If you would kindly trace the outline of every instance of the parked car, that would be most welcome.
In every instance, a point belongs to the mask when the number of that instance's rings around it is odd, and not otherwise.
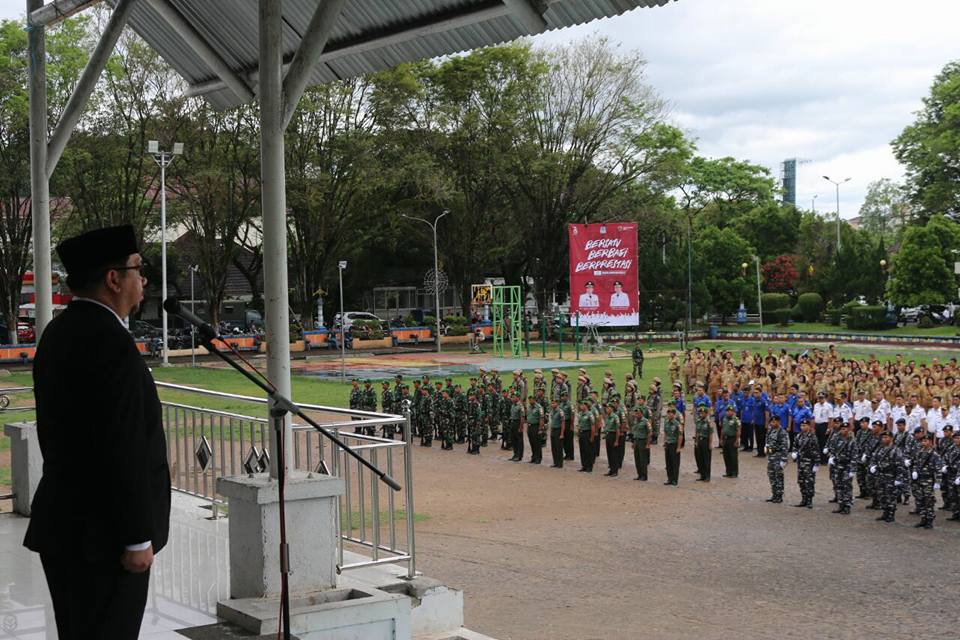
[[[899,318],[902,323],[918,323],[924,317],[928,317],[936,324],[946,325],[952,323],[955,313],[955,305],[951,304],[946,305],[934,304],[915,306],[917,307],[903,308],[900,311]]]
[[[34,343],[36,339],[35,329],[31,324],[24,322],[18,322],[17,329],[17,338],[19,343],[24,344]]]

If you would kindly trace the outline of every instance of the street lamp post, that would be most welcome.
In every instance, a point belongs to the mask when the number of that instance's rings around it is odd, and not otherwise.
[[[840,243],[840,215],[839,192],[839,186],[851,180],[849,177],[841,181],[834,181],[828,176],[824,175],[823,178],[836,186],[836,225],[837,247],[837,251],[839,252],[841,244]]]
[[[818,195],[814,195],[812,198],[812,211],[815,215],[816,213],[816,200],[818,197]]]
[[[151,139],[148,143],[148,151],[160,168],[161,174],[161,255],[162,286],[161,297],[165,301],[167,297],[167,268],[166,235],[166,204],[165,171],[167,166],[172,163],[175,157],[183,153],[183,143],[174,143],[172,152],[160,150],[158,141]],[[169,365],[168,352],[168,320],[167,311],[162,309],[162,365]]]
[[[341,353],[341,380],[345,382],[345,316],[344,309],[343,286],[342,275],[347,266],[347,261],[339,261],[338,266],[340,301],[340,335],[339,337]]]
[[[195,314],[195,300],[194,277],[200,265],[189,265],[190,277],[191,305],[191,312]],[[195,354],[195,341],[196,327],[191,324],[191,359],[192,367],[196,367]]]
[[[759,256],[755,255],[753,257],[756,267],[757,284],[758,306],[758,312],[760,328],[760,341],[763,342],[763,336],[762,303],[760,269],[760,260]]]
[[[432,223],[425,219],[404,214],[401,214],[404,218],[421,221],[431,227],[433,234],[434,258],[434,278],[435,300],[436,326],[436,348],[438,353],[441,352],[440,335],[441,316],[439,294],[438,244],[437,241],[437,225],[440,219],[449,213],[449,211],[445,211],[438,215]]]

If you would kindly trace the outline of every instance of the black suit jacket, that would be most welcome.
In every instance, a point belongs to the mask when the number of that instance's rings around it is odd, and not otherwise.
[[[75,301],[46,327],[38,346],[33,371],[39,440],[43,458],[43,474],[32,504],[32,515],[24,543],[29,549],[43,553],[66,553],[90,562],[117,562],[126,545],[151,541],[155,553],[167,543],[169,525],[170,483],[160,405],[154,381],[130,334],[109,310],[91,302]]]

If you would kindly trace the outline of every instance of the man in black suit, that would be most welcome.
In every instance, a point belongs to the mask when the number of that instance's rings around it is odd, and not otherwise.
[[[48,324],[38,345],[33,372],[40,445],[44,460],[43,474],[32,505],[32,518],[23,544],[39,553],[51,594],[60,639],[135,639],[139,635],[153,557],[167,542],[170,505],[170,483],[159,399],[152,377],[122,320],[136,312],[143,298],[143,265],[132,226],[95,230],[63,242],[56,249],[68,273],[68,283],[75,297],[66,310]]]

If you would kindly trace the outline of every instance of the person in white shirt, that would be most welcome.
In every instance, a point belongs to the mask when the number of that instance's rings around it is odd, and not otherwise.
[[[599,308],[599,298],[594,292],[594,284],[592,281],[588,281],[585,285],[585,292],[580,295],[579,298],[578,304],[580,308],[591,309],[595,309]]]
[[[817,396],[817,401],[813,406],[813,410],[815,432],[819,449],[822,453],[826,446],[828,424],[831,419],[834,409],[832,405],[826,401],[825,394],[821,392]],[[822,458],[821,463],[826,464],[826,454],[821,453]]]
[[[912,394],[910,400],[907,406],[908,411],[907,416],[907,427],[909,432],[913,433],[916,428],[926,426],[922,423],[926,420],[926,413],[922,407],[919,404],[917,394]]]
[[[885,398],[883,391],[877,391],[874,395],[874,403],[876,403],[876,408],[882,410],[885,414],[889,414],[891,406],[889,402]]]
[[[614,281],[614,292],[611,296],[609,306],[613,309],[628,309],[630,306],[630,302],[628,294],[624,293],[622,289],[622,282],[618,281]]]
[[[954,394],[952,397],[952,401],[948,411],[949,421],[955,428],[955,433],[957,428],[960,428],[960,395]]]
[[[889,414],[892,424],[896,425],[898,420],[902,419],[906,420],[908,413],[906,406],[904,404],[902,395],[896,396],[894,404],[890,408]]]
[[[926,428],[929,433],[933,433],[938,440],[943,437],[943,428],[946,423],[941,405],[941,400],[939,396],[932,397],[931,408],[926,411]]]
[[[846,393],[842,391],[838,402],[834,407],[831,418],[840,418],[843,424],[850,424],[852,429],[853,411],[852,405],[848,402]]]
[[[853,404],[853,412],[855,421],[859,422],[863,418],[872,418],[873,410],[872,403],[866,399],[866,392],[861,389],[858,393],[858,399]]]

